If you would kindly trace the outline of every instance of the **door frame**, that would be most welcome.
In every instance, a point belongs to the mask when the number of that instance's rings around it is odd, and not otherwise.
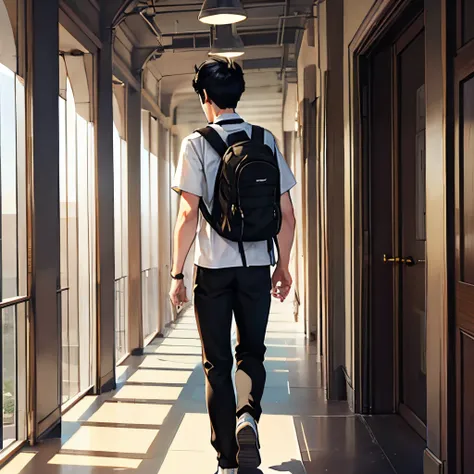
[[[442,474],[449,463],[449,472],[454,472],[453,453],[456,444],[453,438],[453,417],[449,407],[453,405],[452,383],[454,379],[452,360],[453,352],[451,334],[453,303],[453,292],[447,276],[453,277],[454,238],[453,219],[450,214],[454,204],[454,180],[452,167],[453,139],[453,126],[449,119],[453,117],[451,63],[453,54],[451,30],[447,28],[453,24],[453,12],[446,7],[446,0],[424,0],[426,57],[425,61],[427,122],[426,132],[427,174],[427,326],[427,425],[429,434],[424,458],[425,472]],[[355,411],[364,414],[370,397],[370,368],[367,363],[364,350],[366,327],[368,316],[366,280],[371,271],[365,259],[367,241],[364,231],[363,213],[365,204],[362,190],[364,155],[362,145],[365,139],[362,132],[363,91],[361,77],[364,70],[364,56],[401,10],[411,2],[400,0],[376,0],[357,31],[348,48],[350,141],[349,148],[352,167],[351,193],[352,213],[354,225],[351,238],[354,249],[353,271],[355,384],[356,388]],[[447,232],[439,232],[440,226]]]
[[[385,8],[374,9],[373,15],[377,14],[367,26],[365,38],[360,38],[358,47],[354,48],[354,60],[355,100],[358,113],[353,116],[356,125],[354,139],[357,143],[354,162],[358,165],[355,171],[355,186],[358,191],[355,202],[355,207],[358,211],[355,221],[357,228],[356,237],[359,244],[358,281],[360,300],[356,317],[356,345],[358,349],[356,353],[357,373],[359,379],[356,410],[363,413],[374,413],[374,390],[384,391],[386,399],[392,400],[382,409],[384,413],[394,413],[398,411],[400,403],[399,352],[399,316],[400,308],[397,298],[393,298],[391,323],[394,330],[386,344],[393,345],[392,361],[387,361],[391,369],[391,387],[374,380],[373,368],[374,362],[379,356],[373,338],[379,336],[372,333],[372,298],[373,290],[372,263],[374,258],[381,257],[371,254],[372,232],[370,228],[372,198],[369,190],[372,186],[373,180],[380,177],[371,177],[371,121],[369,93],[371,86],[369,57],[376,45],[390,34],[390,30],[400,24],[400,34],[393,38],[391,58],[392,70],[391,80],[397,77],[397,43],[414,39],[420,32],[423,27],[423,8],[409,0],[397,2],[379,2],[385,4]],[[395,139],[390,158],[392,173],[388,183],[392,188],[392,207],[393,225],[392,248],[387,248],[387,252],[399,253],[399,192],[397,184],[398,176],[398,141]],[[397,82],[394,81],[391,93],[392,117],[391,131],[392,137],[397,136]],[[386,289],[396,295],[399,291],[400,268],[394,267],[392,287]],[[416,418],[407,412],[406,416],[421,436],[426,437],[425,427],[416,422]],[[400,39],[405,34],[409,35],[408,40]]]

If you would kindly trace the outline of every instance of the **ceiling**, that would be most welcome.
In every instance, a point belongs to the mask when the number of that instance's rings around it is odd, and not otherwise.
[[[284,76],[291,81],[296,77],[296,61],[305,26],[313,11],[313,0],[241,0],[248,15],[247,20],[237,24],[237,31],[245,44],[245,55],[238,60],[244,70],[246,82],[246,91],[238,110],[246,119],[270,124],[281,120],[283,96],[282,87]],[[207,59],[211,44],[210,27],[197,19],[203,2],[194,0],[140,0],[131,4],[125,11],[124,28],[137,48],[157,48],[147,65],[160,84],[162,94],[170,99],[172,108],[180,104],[180,122],[188,122],[191,127],[195,121],[202,122],[202,111],[190,84],[194,73],[194,67]]]
[[[190,81],[188,77],[182,75],[188,74],[192,76],[193,66],[205,60],[211,44],[209,26],[200,22],[198,16],[202,2],[190,0],[139,0],[127,9],[124,23],[137,39],[140,47],[157,47],[157,52],[148,65],[159,81],[163,77],[162,90],[169,95]],[[237,24],[237,31],[245,45],[246,53],[240,61],[246,71],[263,69],[277,73],[281,76],[285,73],[290,74],[295,71],[297,54],[307,19],[312,13],[313,0],[242,0],[248,15],[247,20]]]

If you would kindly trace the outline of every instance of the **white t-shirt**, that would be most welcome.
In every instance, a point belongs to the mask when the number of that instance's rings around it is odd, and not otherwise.
[[[221,160],[220,156],[200,134],[196,132],[183,139],[178,164],[171,188],[179,193],[183,191],[202,197],[208,209],[212,209],[216,177]],[[215,269],[238,267],[243,265],[242,260],[237,243],[225,239],[216,233],[200,213],[195,246],[195,264],[201,267]],[[281,179],[281,194],[286,193],[297,184],[294,176],[276,144],[274,137],[269,131],[265,130],[265,144],[272,148],[276,148]],[[266,240],[261,242],[244,242],[244,248],[248,266],[265,266],[270,265],[270,257]],[[212,126],[226,142],[228,134],[244,130],[251,137],[252,126],[246,122],[235,124],[225,124],[220,127],[219,122],[230,120],[240,119],[239,114],[226,114],[219,117]]]

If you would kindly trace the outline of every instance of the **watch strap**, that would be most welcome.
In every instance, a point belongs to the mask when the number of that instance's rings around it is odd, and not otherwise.
[[[183,273],[179,273],[175,275],[174,276],[171,272],[170,274],[171,278],[175,280],[182,280],[184,279],[184,275]]]

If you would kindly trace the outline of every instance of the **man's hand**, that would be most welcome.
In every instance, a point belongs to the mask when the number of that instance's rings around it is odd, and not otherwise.
[[[171,301],[174,306],[181,306],[189,301],[186,294],[186,288],[183,280],[173,280],[171,286],[169,295]]]
[[[272,296],[278,299],[282,302],[286,299],[291,289],[292,283],[292,278],[289,271],[288,267],[277,265],[272,277]]]

